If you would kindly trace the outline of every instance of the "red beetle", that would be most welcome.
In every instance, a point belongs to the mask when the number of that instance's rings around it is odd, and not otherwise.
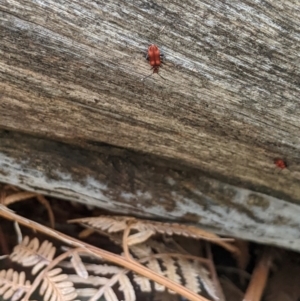
[[[278,168],[283,169],[287,168],[287,164],[284,160],[279,158],[275,158],[274,161],[274,163]]]
[[[149,62],[152,67],[151,70],[153,70],[153,73],[143,78],[144,79],[150,76],[155,73],[157,73],[160,77],[164,78],[157,72],[159,72],[159,68],[160,68],[163,62],[164,55],[160,53],[160,51],[158,47],[154,44],[151,44],[148,48],[148,50],[146,58]]]

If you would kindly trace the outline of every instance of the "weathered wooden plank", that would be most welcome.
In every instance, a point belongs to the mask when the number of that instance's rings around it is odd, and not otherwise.
[[[26,189],[111,210],[120,213],[166,220],[174,220],[196,224],[219,233],[285,247],[300,251],[300,219],[300,207],[287,201],[231,185],[212,179],[196,169],[179,167],[176,163],[149,156],[140,155],[129,151],[106,146],[98,147],[98,151],[90,151],[62,143],[1,131],[0,136],[0,181],[16,184]]]
[[[299,202],[300,198],[300,120],[299,81],[300,25],[299,2],[270,0],[266,1],[243,0],[221,1],[111,1],[21,1],[1,0],[0,5],[0,127],[56,139],[62,139],[84,147],[101,142],[178,160],[206,171],[255,188],[261,191],[276,191]],[[161,73],[167,80],[155,76],[142,83],[140,79],[149,73],[149,66],[141,54],[150,43],[157,43],[165,53],[169,64],[161,69]],[[282,157],[289,162],[289,170],[278,173],[273,164],[274,157]]]

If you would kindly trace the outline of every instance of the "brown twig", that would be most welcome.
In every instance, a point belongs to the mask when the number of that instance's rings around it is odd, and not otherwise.
[[[36,198],[43,206],[45,206],[48,213],[49,218],[51,227],[54,228],[55,226],[55,220],[53,212],[51,207],[49,203],[44,196],[35,193],[29,192],[18,192],[7,196],[7,195],[3,194],[1,196],[1,204],[8,206],[14,203],[27,200],[32,198]]]
[[[255,267],[255,268],[252,274],[251,279],[244,297],[243,301],[260,301],[267,282],[269,271],[272,261],[272,250],[267,247],[263,249],[263,253]]]
[[[159,253],[161,254],[156,254],[145,257],[142,258],[138,260],[140,263],[144,263],[152,259],[160,259],[164,257],[185,258],[183,259],[185,259],[197,261],[202,264],[204,263],[205,264],[210,268],[210,261],[207,259],[191,255],[189,255],[178,253]]]
[[[23,201],[32,198],[36,197],[37,194],[36,193],[28,192],[18,192],[9,195],[5,195],[2,199],[2,204],[6,205],[7,206],[16,202]]]
[[[48,201],[45,197],[41,195],[38,195],[36,196],[38,201],[45,207],[48,213],[48,215],[51,227],[54,229],[55,227],[55,218],[51,207]]]
[[[133,260],[131,255],[129,251],[128,242],[128,237],[130,234],[131,229],[131,225],[130,222],[125,230],[124,229],[123,236],[123,242],[122,244],[125,257],[129,260]]]

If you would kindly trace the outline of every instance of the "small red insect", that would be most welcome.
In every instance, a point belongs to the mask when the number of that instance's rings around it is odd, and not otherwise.
[[[152,74],[157,73],[160,77],[164,78],[157,72],[159,72],[159,68],[160,68],[163,62],[164,55],[160,53],[160,51],[158,47],[154,44],[151,44],[148,48],[146,59],[147,59],[152,67],[151,70],[153,70],[153,73],[143,78],[144,79],[148,77],[152,76]]]
[[[287,168],[287,164],[284,160],[279,158],[275,158],[274,161],[274,163],[278,168],[283,169]]]

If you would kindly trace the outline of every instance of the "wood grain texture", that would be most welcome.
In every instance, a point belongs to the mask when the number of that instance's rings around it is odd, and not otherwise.
[[[63,1],[1,0],[0,8],[0,127],[49,138],[67,141],[86,148],[97,143],[105,143],[167,158],[171,158],[220,177],[225,177],[261,191],[277,191],[299,203],[300,199],[300,70],[300,15],[299,0],[273,0],[171,1]],[[160,70],[164,80],[155,75],[144,82],[140,79],[150,73],[150,67],[143,55],[150,43],[157,43],[166,56],[167,64]],[[274,157],[281,157],[288,161],[289,169],[279,173],[273,163]]]
[[[98,146],[97,151],[92,151],[62,143],[14,133],[0,131],[0,181],[18,185],[25,189],[107,209],[114,212],[131,215],[194,224],[218,233],[268,244],[276,245],[295,250],[300,250],[299,216],[300,212],[300,207],[287,201],[215,180],[197,169],[183,167],[174,162],[153,156],[143,155],[106,145]]]

